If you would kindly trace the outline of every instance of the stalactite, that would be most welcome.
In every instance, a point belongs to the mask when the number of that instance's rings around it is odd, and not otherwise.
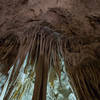
[[[24,74],[28,72],[27,69],[28,71],[29,65],[32,72],[29,73],[32,74],[32,79],[34,75],[35,72],[35,82],[32,100],[46,100],[48,74],[51,68],[51,67],[55,70],[56,76],[57,74],[59,81],[60,86],[61,84],[61,60],[63,59],[65,66],[66,72],[67,72],[70,79],[70,81],[78,99],[90,100],[94,99],[99,100],[100,96],[99,87],[99,62],[100,58],[99,55],[100,39],[100,35],[99,33],[100,29],[100,25],[99,21],[100,15],[93,12],[93,15],[91,9],[91,13],[88,14],[89,10],[88,7],[85,9],[81,11],[85,11],[84,12],[80,18],[79,12],[73,13],[72,9],[66,9],[66,7],[60,7],[52,6],[47,10],[44,6],[44,10],[42,13],[36,14],[36,12],[31,8],[30,8],[28,3],[33,1],[24,0],[18,1],[20,0],[10,0],[12,1],[7,0],[9,1],[4,1],[1,6],[3,10],[4,13],[1,13],[0,20],[0,72],[8,77],[8,72],[10,69],[12,65],[14,67],[13,68],[7,89],[4,99],[4,100],[8,100],[16,97],[18,93],[18,92],[21,88],[22,94],[19,94],[19,98],[21,99],[21,95],[25,92],[23,88],[22,83],[18,86],[18,90],[15,91],[13,96],[12,94],[14,90],[14,86],[18,84],[18,79],[19,75],[20,74],[22,69]],[[26,64],[23,69],[22,67],[26,58],[27,55],[27,64]],[[4,15],[4,19],[2,22],[1,20]],[[37,11],[41,12],[42,10],[40,11],[37,7]],[[30,83],[27,84],[31,84],[31,81]]]

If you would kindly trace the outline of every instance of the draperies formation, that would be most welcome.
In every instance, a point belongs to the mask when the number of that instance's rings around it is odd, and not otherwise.
[[[84,97],[84,100],[89,99],[95,98],[95,99],[99,100],[100,92],[98,91],[100,87],[99,84],[100,79],[99,76],[98,78],[100,69],[99,66],[100,62],[99,61],[100,57],[99,57],[100,37],[99,33],[94,31],[97,24],[99,27],[99,16],[85,16],[86,20],[85,18],[86,23],[84,23],[76,18],[65,9],[57,8],[53,8],[43,15],[37,17],[37,20],[28,20],[26,23],[30,24],[24,29],[25,27],[21,29],[19,26],[17,29],[19,31],[17,31],[13,29],[17,27],[16,26],[12,29],[9,29],[6,34],[0,36],[0,62],[2,66],[0,69],[0,71],[6,75],[9,69],[9,66],[14,65],[13,71],[10,80],[6,94],[4,100],[8,100],[9,97],[12,90],[13,90],[14,84],[17,78],[18,74],[28,52],[28,59],[26,67],[30,65],[32,66],[36,65],[35,69],[36,73],[35,85],[32,100],[46,100],[46,90],[47,84],[48,72],[51,66],[55,68],[56,72],[60,78],[61,71],[60,70],[60,65],[61,59],[64,59],[66,70],[69,74],[69,76],[71,79],[71,83],[76,92],[76,94],[80,100]],[[83,25],[87,24],[91,26],[89,30]],[[87,33],[91,32],[91,34]],[[96,33],[95,35],[92,33]]]

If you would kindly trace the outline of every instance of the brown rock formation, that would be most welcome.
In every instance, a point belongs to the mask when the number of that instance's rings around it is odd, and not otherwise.
[[[74,89],[79,100],[100,100],[100,80],[99,76],[100,70],[100,55],[99,51],[100,47],[100,6],[100,0],[91,0],[91,2],[88,0],[51,0],[0,0],[0,72],[7,74],[10,66],[14,64],[14,68],[12,76],[10,80],[9,87],[4,100],[8,100],[10,94],[13,88],[13,84],[17,77],[18,73],[27,53],[29,53],[27,65],[32,63],[32,65],[36,62],[37,67],[36,68],[36,76],[35,87],[34,91],[33,100],[46,100],[46,89],[49,66],[53,66],[60,77],[60,61],[61,57],[63,58],[66,66],[66,70],[69,74],[70,80],[71,78],[71,83]],[[19,58],[20,60],[18,67],[16,67],[16,63]]]

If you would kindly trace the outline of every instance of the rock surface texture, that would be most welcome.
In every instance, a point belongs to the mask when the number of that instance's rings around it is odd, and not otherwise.
[[[4,100],[8,100],[14,87],[15,81],[17,78],[19,72],[27,54],[28,54],[27,63],[24,69],[25,74],[26,70],[29,65],[34,66],[35,64],[35,70],[36,74],[34,90],[32,100],[46,100],[46,95],[48,75],[50,68],[53,67],[56,71],[56,72],[60,79],[61,74],[61,70],[60,68],[61,64],[61,59],[63,59],[65,66],[67,72],[70,79],[70,82],[75,92],[77,99],[82,100],[100,100],[100,76],[99,78],[100,70],[100,0],[90,0],[92,1],[86,0],[0,0],[0,72],[8,77],[8,72],[12,65],[14,66],[8,87],[6,93]]]

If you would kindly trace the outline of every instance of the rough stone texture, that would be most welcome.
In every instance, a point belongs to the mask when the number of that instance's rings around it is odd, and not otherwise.
[[[20,62],[21,62],[18,67],[19,68],[15,67],[15,72],[14,70],[12,76],[11,81],[12,81],[16,80],[18,73],[23,62],[25,58],[27,52],[29,52],[33,62],[31,62],[32,65],[35,61],[35,60],[37,56],[37,61],[36,76],[35,92],[36,96],[37,99],[35,99],[35,95],[33,99],[34,100],[45,100],[46,96],[45,97],[47,81],[47,76],[50,65],[50,64],[54,66],[56,70],[60,77],[59,64],[59,56],[57,55],[61,54],[61,56],[64,60],[64,62],[66,66],[66,70],[69,74],[70,80],[71,78],[71,83],[76,93],[76,94],[80,100],[99,100],[100,96],[100,78],[98,77],[100,72],[100,55],[99,51],[100,47],[100,0],[91,0],[91,2],[88,0],[33,0],[0,0],[0,62],[1,66],[0,71],[1,73],[6,74],[10,68],[9,67],[14,64],[15,66],[17,61],[20,57]],[[10,92],[14,89],[13,88],[12,84],[5,98],[5,100],[9,97]],[[37,93],[38,90],[36,90],[38,87],[39,91],[39,93]],[[15,37],[14,41],[12,38],[14,38]],[[36,82],[40,82],[39,84]],[[55,55],[52,57],[50,56]],[[53,43],[50,42],[53,41]],[[41,68],[41,70],[38,69]],[[44,40],[45,37],[45,42]]]

